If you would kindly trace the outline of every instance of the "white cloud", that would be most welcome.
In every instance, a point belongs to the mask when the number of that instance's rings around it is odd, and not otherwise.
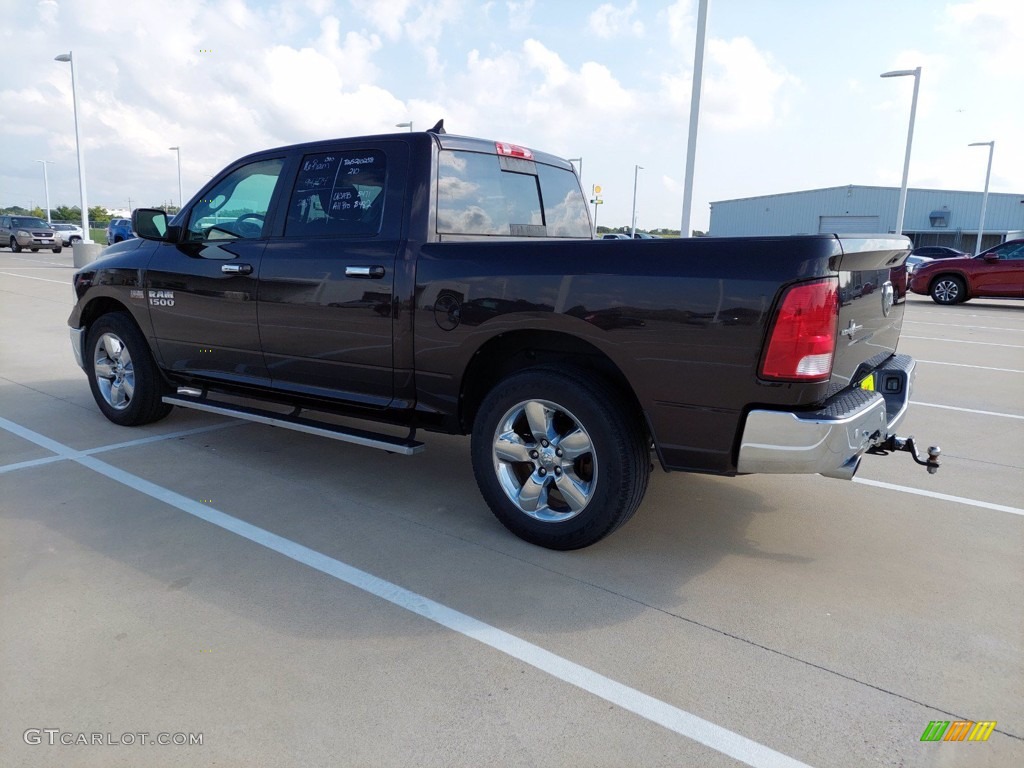
[[[608,39],[626,34],[641,37],[644,33],[644,26],[642,21],[633,18],[637,10],[637,0],[631,0],[628,6],[620,8],[610,3],[604,3],[591,13],[588,19],[588,29],[597,36],[604,39]]]

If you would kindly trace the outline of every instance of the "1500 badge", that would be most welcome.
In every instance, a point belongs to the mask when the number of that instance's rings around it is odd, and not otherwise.
[[[148,293],[150,306],[159,306],[170,307],[174,306],[174,292],[169,290],[150,290]]]

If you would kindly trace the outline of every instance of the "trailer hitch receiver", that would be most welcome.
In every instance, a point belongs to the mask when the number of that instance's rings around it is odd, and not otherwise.
[[[927,468],[928,473],[935,474],[940,466],[940,459],[941,449],[937,446],[930,446],[927,451],[927,459],[922,459],[918,452],[914,437],[901,438],[895,435],[889,435],[885,440],[869,448],[867,452],[876,455],[886,455],[890,452],[903,451],[910,453],[915,462]]]

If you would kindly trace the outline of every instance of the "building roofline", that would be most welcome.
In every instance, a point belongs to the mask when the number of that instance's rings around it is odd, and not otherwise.
[[[709,202],[711,206],[722,203],[738,202],[764,199],[844,189],[877,190],[883,190],[897,192],[901,191],[899,187],[849,184],[829,187],[768,194],[714,201]],[[955,194],[982,194],[981,190],[955,190],[920,188],[908,188],[908,192],[933,192]],[[989,197],[997,196],[1018,197],[1024,204],[1024,193],[1000,193],[989,191]]]

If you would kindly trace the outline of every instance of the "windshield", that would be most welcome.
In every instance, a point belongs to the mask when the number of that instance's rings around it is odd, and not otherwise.
[[[31,228],[46,228],[48,225],[41,219],[33,217],[12,217],[12,226],[16,227]]]

